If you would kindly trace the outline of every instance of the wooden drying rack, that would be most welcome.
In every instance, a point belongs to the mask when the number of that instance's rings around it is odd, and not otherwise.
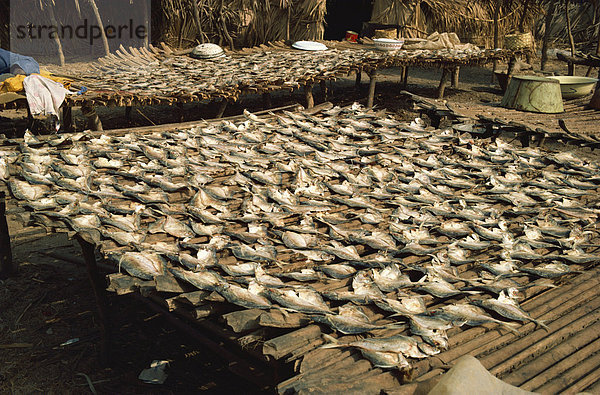
[[[94,89],[93,85],[86,93],[79,95],[67,96],[63,105],[63,127],[68,131],[72,129],[72,107],[81,107],[87,121],[87,128],[91,130],[102,130],[102,126],[94,107],[126,107],[125,115],[130,117],[133,106],[174,105],[183,110],[183,104],[206,101],[216,103],[215,118],[221,118],[229,103],[237,101],[241,95],[262,94],[266,109],[271,107],[271,93],[275,91],[303,89],[307,109],[316,105],[313,91],[314,85],[319,85],[325,102],[328,98],[327,84],[341,76],[356,75],[356,87],[360,86],[363,71],[370,77],[367,99],[367,107],[373,107],[378,70],[400,66],[403,89],[407,86],[409,67],[430,68],[442,68],[442,74],[437,90],[437,99],[443,98],[448,81],[455,89],[459,82],[459,71],[461,66],[479,66],[498,61],[505,61],[509,63],[508,74],[511,74],[516,56],[522,53],[518,51],[500,50],[487,50],[479,54],[460,58],[452,58],[445,56],[433,56],[428,58],[397,56],[393,54],[379,58],[371,58],[367,56],[354,64],[337,68],[321,75],[299,78],[295,84],[284,84],[280,81],[273,83],[257,81],[254,85],[224,88],[214,92],[183,93],[171,96],[156,94],[146,95],[127,91]],[[142,48],[123,48],[99,60],[99,63],[108,65],[116,63],[137,64],[159,56],[183,56],[190,53],[191,49],[176,51],[162,43],[160,49],[150,45],[150,49]],[[232,56],[245,55],[263,51],[294,51],[283,40],[245,49],[227,53]],[[351,49],[358,50],[372,49],[373,45],[367,45],[335,41],[323,41],[330,48],[345,50]],[[0,109],[17,108],[27,108],[27,103],[24,99],[0,105]],[[76,81],[85,86],[86,80]]]

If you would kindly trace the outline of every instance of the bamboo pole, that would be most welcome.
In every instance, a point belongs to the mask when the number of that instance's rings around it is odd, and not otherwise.
[[[551,28],[553,18],[555,10],[557,0],[550,0],[547,11],[545,21],[545,29],[542,46],[541,64],[540,66],[541,70],[545,70],[546,63],[548,59],[547,51],[548,49],[548,43],[550,38]]]

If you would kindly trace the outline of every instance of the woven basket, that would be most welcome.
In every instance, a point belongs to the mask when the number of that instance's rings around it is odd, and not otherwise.
[[[397,32],[395,28],[390,28],[392,29],[379,29],[375,30],[373,39],[374,38],[379,38],[396,39],[397,37]]]
[[[509,34],[505,36],[504,47],[509,50],[514,50],[529,49],[533,48],[533,37],[531,33],[527,32],[528,33],[523,33]]]

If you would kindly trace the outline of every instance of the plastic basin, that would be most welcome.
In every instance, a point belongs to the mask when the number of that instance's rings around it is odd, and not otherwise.
[[[553,76],[548,78],[553,79],[559,81],[563,100],[564,99],[573,99],[583,97],[591,93],[593,89],[594,85],[598,80],[594,78],[574,76]]]

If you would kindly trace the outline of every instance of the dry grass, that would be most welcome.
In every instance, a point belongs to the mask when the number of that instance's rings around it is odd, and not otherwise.
[[[414,37],[425,36],[417,30],[431,33],[435,31],[444,32],[456,32],[463,41],[473,42],[480,45],[492,46],[493,40],[493,19],[495,4],[495,0],[423,0],[419,3],[403,0],[377,0],[372,20],[379,23],[397,23],[409,26],[402,34],[406,37]],[[517,30],[523,13],[524,1],[518,1],[504,0],[499,13],[499,31],[501,37]],[[524,30],[531,30],[536,17],[540,15],[541,8],[537,0],[531,0],[524,20]]]

